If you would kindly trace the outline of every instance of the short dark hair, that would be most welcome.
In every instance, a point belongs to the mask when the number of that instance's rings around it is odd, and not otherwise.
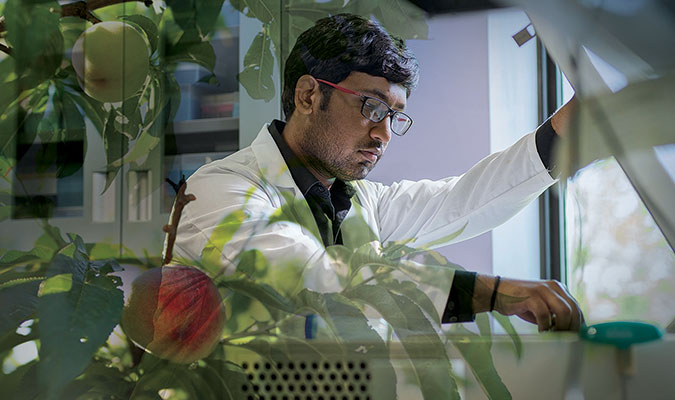
[[[295,109],[294,99],[296,85],[299,78],[306,74],[335,83],[341,82],[355,71],[386,78],[391,83],[401,84],[405,88],[408,97],[417,84],[419,75],[419,65],[413,53],[407,48],[402,39],[391,35],[379,24],[359,16],[350,14],[339,14],[318,20],[315,25],[301,34],[286,61],[284,73],[284,86],[282,94],[282,105],[285,116],[289,120]],[[326,105],[332,93],[327,85],[321,85],[321,89]]]

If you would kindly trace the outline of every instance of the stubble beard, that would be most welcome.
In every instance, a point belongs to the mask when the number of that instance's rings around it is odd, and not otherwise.
[[[328,111],[320,111],[313,123],[304,130],[300,147],[304,154],[305,161],[315,170],[328,178],[335,178],[345,181],[351,181],[365,178],[378,162],[372,163],[358,159],[357,149],[352,149],[345,158],[341,156],[343,150],[338,141],[341,133],[338,128],[339,124],[332,121]],[[371,148],[379,146],[377,142],[372,140],[357,148]]]

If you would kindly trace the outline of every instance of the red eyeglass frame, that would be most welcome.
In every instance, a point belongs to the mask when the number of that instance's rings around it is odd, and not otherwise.
[[[371,96],[367,96],[363,94],[322,79],[315,78],[318,82],[326,84],[342,92],[358,96],[363,100],[361,111],[361,114],[366,118],[371,121],[378,123],[385,119],[388,115],[393,117],[396,114],[401,114],[405,115],[410,122],[410,124],[403,133],[396,132],[393,128],[393,118],[390,123],[392,130],[397,136],[402,136],[409,130],[413,123],[413,119],[408,115],[400,111],[394,110],[390,106],[380,99]],[[372,99],[377,101],[385,105],[389,110],[387,114],[385,114],[383,118],[378,121],[374,121],[366,116],[363,111],[367,99]]]

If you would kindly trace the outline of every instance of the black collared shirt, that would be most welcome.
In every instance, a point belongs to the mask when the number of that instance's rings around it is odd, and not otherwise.
[[[307,201],[318,227],[324,245],[328,246],[342,243],[340,227],[351,207],[351,198],[355,193],[354,188],[346,182],[336,179],[330,189],[326,188],[304,165],[291,149],[282,137],[282,133],[285,126],[284,122],[275,119],[269,126],[269,130],[279,149],[289,169],[294,181]]]
[[[293,179],[308,203],[318,227],[324,245],[328,246],[342,243],[340,227],[351,207],[351,198],[355,194],[355,190],[349,183],[336,179],[330,189],[326,188],[304,165],[288,145],[282,136],[285,123],[275,119],[269,126],[269,131],[276,143],[288,167]],[[477,273],[459,270],[455,272],[447,303],[442,318],[442,323],[459,322],[470,322],[476,318],[472,308],[473,292]],[[537,129],[535,137],[537,150],[544,165],[550,171],[553,167],[551,161],[554,147],[557,137],[549,119]]]

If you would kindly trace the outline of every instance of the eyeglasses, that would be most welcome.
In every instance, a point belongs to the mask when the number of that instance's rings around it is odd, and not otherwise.
[[[377,98],[364,95],[360,93],[321,79],[316,79],[317,81],[325,84],[345,93],[355,95],[361,97],[362,101],[361,113],[364,117],[373,122],[378,123],[384,120],[387,116],[391,115],[390,126],[393,133],[399,136],[403,136],[409,129],[413,122],[412,118],[403,112],[397,111],[388,106],[385,102]]]

